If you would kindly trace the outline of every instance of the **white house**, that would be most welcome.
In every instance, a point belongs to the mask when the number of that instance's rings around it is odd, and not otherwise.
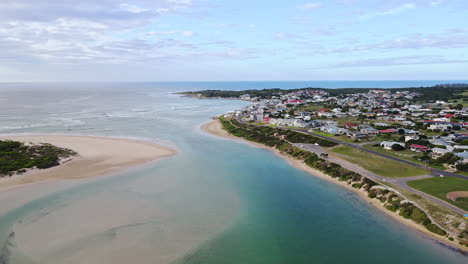
[[[462,163],[468,163],[468,151],[464,151],[464,152],[454,154],[459,157],[460,157],[460,158],[459,162]]]
[[[452,152],[451,151],[447,149],[439,148],[436,147],[432,149],[432,153],[431,154],[432,158],[436,159],[437,158],[441,157],[445,154],[448,153]]]
[[[407,142],[411,140],[418,140],[419,138],[419,136],[417,135],[406,135],[405,138],[405,142]]]
[[[441,124],[437,123],[435,124],[431,124],[428,128],[428,129],[433,130],[447,131],[451,131],[453,127],[451,124]]]
[[[393,145],[397,144],[398,145],[403,146],[401,147],[405,148],[405,144],[403,143],[392,141],[383,141],[380,143],[380,147],[381,146],[385,149],[391,150]]]
[[[336,135],[342,135],[347,133],[348,131],[347,129],[341,128],[334,126],[322,126],[321,128],[320,126],[320,131],[331,134]]]

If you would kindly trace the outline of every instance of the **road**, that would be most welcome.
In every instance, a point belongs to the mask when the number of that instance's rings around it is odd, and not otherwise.
[[[359,144],[345,142],[334,138],[325,136],[310,132],[306,129],[297,129],[285,127],[278,127],[279,129],[292,130],[298,132],[307,134],[324,139],[332,141],[336,143],[352,147],[372,154],[421,168],[430,170],[431,173],[427,175],[403,178],[394,178],[384,177],[368,171],[357,165],[340,158],[335,157],[331,155],[318,146],[307,144],[294,144],[302,149],[317,153],[315,154],[325,153],[329,154],[329,160],[369,178],[382,182],[387,182],[422,196],[436,203],[463,215],[467,213],[466,211],[445,201],[415,189],[407,185],[407,181],[425,178],[438,177],[441,175],[460,178],[468,180],[468,176],[466,176],[437,169],[425,166],[420,164],[405,160],[379,152],[369,149],[363,147]],[[251,125],[244,121],[243,118],[248,115],[244,115],[236,118],[237,121],[245,125]]]
[[[467,213],[463,209],[418,190],[414,189],[407,185],[408,181],[434,177],[434,175],[424,175],[411,177],[401,178],[394,178],[386,177],[378,175],[359,166],[334,155],[333,153],[330,153],[321,147],[311,144],[294,143],[295,146],[308,151],[315,153],[319,155],[323,153],[327,153],[329,157],[325,159],[338,164],[347,169],[358,173],[370,179],[381,182],[385,182],[389,183],[393,185],[418,194],[438,204],[451,209],[463,215]]]

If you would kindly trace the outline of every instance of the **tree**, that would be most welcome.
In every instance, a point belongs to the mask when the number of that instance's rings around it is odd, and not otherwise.
[[[399,144],[394,144],[391,146],[392,150],[397,151],[401,151],[405,150],[405,147],[404,147]]]
[[[437,159],[436,162],[440,164],[446,164],[444,163],[452,164],[456,162],[459,158],[452,153],[447,153]]]
[[[460,163],[456,165],[456,169],[460,171],[467,171],[468,169],[468,164],[462,163]]]
[[[403,129],[399,129],[398,132],[399,135],[404,135],[405,134],[405,130]]]

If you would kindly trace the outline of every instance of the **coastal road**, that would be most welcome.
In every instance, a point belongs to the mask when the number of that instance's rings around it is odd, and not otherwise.
[[[463,175],[455,173],[445,171],[425,166],[417,163],[402,159],[389,155],[373,150],[364,147],[359,144],[350,143],[335,139],[335,138],[325,136],[310,132],[305,129],[289,129],[297,132],[304,133],[332,141],[336,143],[352,147],[369,153],[407,164],[420,168],[429,170],[431,171],[431,175],[436,176],[440,176],[440,175],[460,178],[468,180],[468,176]],[[285,128],[281,127],[283,129],[287,129],[289,128]]]
[[[387,182],[422,196],[440,205],[448,208],[463,215],[467,213],[466,211],[445,201],[415,189],[407,185],[407,181],[433,177],[440,177],[440,175],[460,178],[468,180],[468,176],[466,176],[429,167],[382,153],[369,149],[363,147],[359,144],[350,143],[341,141],[334,138],[325,136],[310,132],[306,129],[297,129],[285,127],[278,127],[279,129],[292,130],[298,132],[307,134],[324,139],[332,141],[336,143],[348,146],[376,155],[424,169],[430,170],[431,173],[427,175],[403,178],[394,178],[384,177],[368,171],[357,165],[340,158],[334,157],[318,146],[307,144],[294,144],[301,148],[318,154],[325,153],[329,154],[329,158],[328,159],[346,168],[359,173],[364,176],[381,182]],[[243,118],[248,115],[237,117],[237,121],[245,125],[251,125],[244,121]]]
[[[300,129],[284,127],[276,127],[280,129],[291,130],[298,132],[307,134],[324,139],[329,140],[336,143],[352,147],[369,153],[407,164],[420,168],[432,171],[431,172],[431,175],[436,176],[441,176],[439,175],[454,177],[468,180],[468,176],[437,169],[406,160],[402,159],[389,155],[373,150],[364,147],[359,144],[345,142],[334,138],[325,136],[311,132],[306,129]],[[242,115],[244,116],[237,117],[237,121],[243,124],[247,125],[251,125],[244,121],[243,118],[248,115]]]
[[[345,160],[329,152],[322,147],[311,144],[294,143],[293,145],[304,150],[312,152],[318,155],[324,153],[328,154],[328,158],[324,158],[327,160],[338,164],[347,169],[358,173],[370,179],[375,180],[380,182],[389,183],[393,185],[418,194],[430,200],[439,205],[449,208],[458,213],[463,215],[467,213],[462,209],[445,201],[439,199],[428,194],[412,188],[406,184],[408,181],[434,177],[434,175],[424,175],[411,177],[401,178],[394,178],[386,177],[378,175],[359,166],[355,164]]]

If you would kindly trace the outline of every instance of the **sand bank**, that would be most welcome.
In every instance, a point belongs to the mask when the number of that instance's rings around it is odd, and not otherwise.
[[[1,135],[0,140],[8,139],[22,142],[43,143],[48,143],[59,147],[71,149],[79,154],[68,161],[58,166],[42,170],[34,169],[22,175],[0,178],[0,190],[10,189],[15,186],[47,180],[58,179],[75,179],[93,177],[116,172],[125,168],[142,164],[155,160],[159,158],[176,154],[176,150],[149,142],[129,139],[111,138],[84,136],[46,135],[35,135],[11,136]]]
[[[451,247],[456,248],[462,251],[467,251],[466,247],[460,246],[458,243],[449,241],[447,238],[439,236],[429,231],[423,226],[417,224],[410,219],[406,219],[386,209],[378,200],[369,198],[366,192],[360,189],[356,189],[344,182],[333,178],[316,169],[307,166],[304,162],[283,154],[279,150],[257,143],[249,141],[239,137],[233,136],[223,129],[221,123],[217,120],[213,120],[202,125],[201,128],[204,132],[220,137],[228,139],[241,140],[242,142],[246,142],[254,146],[270,150],[277,155],[285,159],[289,164],[314,176],[339,185],[357,194],[368,203],[382,212],[403,224],[419,231],[426,236],[437,240]]]

